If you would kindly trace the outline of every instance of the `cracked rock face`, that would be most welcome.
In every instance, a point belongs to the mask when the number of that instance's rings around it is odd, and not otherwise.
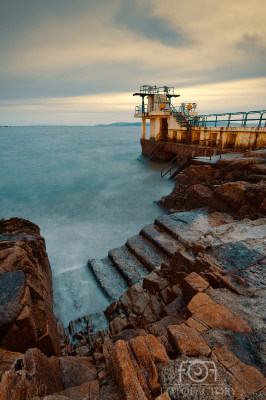
[[[44,239],[40,236],[38,227],[31,222],[16,218],[12,218],[9,220],[0,220],[0,348],[16,352],[24,352],[33,347],[38,347],[45,355],[60,355],[59,341],[57,331],[56,320],[53,313],[53,301],[52,278],[50,265],[46,252]]]

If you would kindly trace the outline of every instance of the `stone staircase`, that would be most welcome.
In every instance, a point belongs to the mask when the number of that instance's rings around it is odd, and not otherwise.
[[[225,214],[210,211],[204,208],[193,210],[194,211],[176,213],[162,216],[156,219],[154,224],[146,225],[139,234],[129,238],[124,246],[110,250],[107,257],[101,260],[89,260],[88,265],[99,285],[107,297],[111,302],[116,300],[131,286],[139,282],[153,270],[159,270],[162,263],[168,264],[171,257],[178,249],[183,249],[189,243],[197,241],[210,230],[217,226],[233,222],[232,218]]]

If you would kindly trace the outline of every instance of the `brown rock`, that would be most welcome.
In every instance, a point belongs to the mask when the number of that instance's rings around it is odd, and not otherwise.
[[[75,353],[81,357],[87,356],[90,355],[90,351],[88,347],[86,346],[81,346],[75,349]]]
[[[164,303],[167,305],[168,305],[173,302],[176,298],[177,297],[170,287],[170,285],[160,292],[161,299],[162,298]]]
[[[179,325],[174,325],[168,327],[169,338],[170,338],[172,342],[176,347],[182,355],[191,356],[198,356],[202,355],[207,356],[211,353],[211,349],[209,347],[197,331],[193,328],[188,327],[184,324]]]
[[[2,349],[0,349],[0,380],[1,382],[1,377],[4,373],[5,372],[11,369],[11,366],[19,360],[21,360],[19,362],[23,363],[24,354],[16,352],[12,352]]]
[[[101,353],[95,353],[94,352],[93,357],[97,371],[99,372],[101,370],[106,369],[105,358],[103,354]]]
[[[222,327],[228,329],[229,329],[233,332],[242,334],[247,333],[245,334],[251,333],[253,332],[251,327],[240,317],[231,317],[233,318],[229,318],[222,321],[221,326]]]
[[[206,181],[208,181],[215,178],[213,177],[217,176],[217,174],[211,167],[206,165],[200,166],[190,165],[183,173],[178,175],[176,183],[178,185],[191,185],[200,184]]]
[[[109,322],[114,318],[119,315],[119,303],[118,301],[114,301],[106,308],[105,313],[107,318]]]
[[[194,310],[201,306],[213,303],[213,302],[207,294],[203,293],[199,293],[195,296],[194,296],[187,306],[188,310],[192,313],[194,312]]]
[[[203,292],[208,288],[210,287],[210,284],[201,277],[201,276],[194,272],[193,272],[187,276],[183,281],[181,287],[182,285],[182,291],[184,299],[188,302],[198,293],[202,293]]]
[[[160,396],[155,399],[157,400],[171,400],[171,399],[167,392],[164,392],[164,393],[160,395]]]
[[[167,337],[167,330],[165,326],[159,321],[152,324],[147,328],[150,333],[156,337],[163,336],[161,335],[166,335]]]
[[[190,327],[195,329],[199,332],[201,332],[209,329],[208,328],[208,327],[202,324],[196,320],[193,317],[189,318],[186,322],[186,324]]]
[[[110,322],[109,327],[110,332],[112,336],[113,337],[125,329],[129,329],[134,328],[127,320],[117,317]]]
[[[38,349],[29,349],[25,354],[23,364],[24,364],[23,371],[25,371],[27,375],[32,377],[32,380],[37,387],[39,386],[43,391],[44,389],[43,395],[47,394],[51,394],[59,391],[64,389],[63,383],[58,364],[57,359],[54,357],[49,358],[45,355]]]
[[[149,302],[150,298],[148,294],[144,292],[144,290],[141,285],[138,283],[132,286],[120,297],[120,301],[122,304],[128,316],[131,312],[132,313],[136,315],[142,315],[147,306]]]
[[[152,393],[156,398],[161,392],[161,386],[158,380],[158,376],[155,365],[153,361],[150,353],[145,341],[145,337],[138,337],[130,341],[130,345],[144,375],[145,375],[148,385]]]
[[[146,381],[140,368],[135,358],[129,343],[127,343],[127,349],[130,356],[131,362],[136,373],[142,389],[147,398],[147,399],[152,400],[153,397],[152,396]]]
[[[178,286],[180,285],[173,285],[172,288],[172,292],[174,293],[175,297],[179,297],[182,296],[182,291],[180,287]]]
[[[229,370],[234,377],[244,388],[248,394],[255,392],[258,392],[262,390],[266,387],[266,378],[255,368],[247,365],[243,363],[228,350],[225,345],[213,351],[217,357],[220,362]]]
[[[181,320],[173,316],[168,316],[166,317],[165,317],[159,321],[159,322],[165,326],[166,329],[169,325],[178,325],[178,324],[180,321]]]
[[[4,338],[2,344],[2,348],[11,350],[12,351],[26,352],[29,347],[33,348],[37,346],[37,334],[33,316],[31,310],[29,306],[24,306],[23,310],[18,317],[15,324],[9,329]]]
[[[205,253],[199,253],[195,260],[195,268],[194,270],[198,273],[202,271],[202,272],[208,269],[212,266],[216,266],[220,268],[221,268],[221,264],[219,262],[209,255]]]
[[[246,189],[244,185],[237,182],[231,182],[222,185],[218,188],[213,191],[213,195],[215,199],[218,204],[221,211],[224,211],[228,209],[234,212],[238,212],[242,205],[245,199]]]
[[[94,381],[87,382],[79,386],[78,386],[64,390],[54,394],[55,398],[56,399],[60,400],[60,397],[68,399],[80,399],[80,400],[85,398],[89,400],[98,400],[100,395],[100,388],[99,381],[97,380],[92,380]]]
[[[188,207],[197,208],[204,206],[206,206],[210,204],[212,199],[212,191],[208,187],[204,186],[201,184],[197,184],[190,187],[187,192],[187,205]]]
[[[112,363],[112,368],[114,377],[122,392],[126,400],[148,400],[139,382],[138,377],[134,368],[131,361],[130,355],[128,351],[127,344],[122,340],[117,342],[115,346],[112,349],[110,355]]]
[[[145,277],[144,276],[143,283],[143,288],[148,290],[151,294],[158,294],[169,285],[168,281],[162,277],[154,271],[152,273]]]
[[[252,328],[240,317],[236,317],[225,307],[213,302],[206,294],[197,294],[191,301],[187,306],[190,311],[193,315],[194,319],[198,322],[211,328],[215,327],[219,327],[229,329],[237,333],[252,333]]]
[[[114,335],[113,342],[115,343],[119,340],[123,340],[127,342],[128,342],[136,337],[136,331],[132,329],[128,329],[130,330],[125,330],[121,332],[115,336]]]
[[[91,365],[91,362],[85,358],[75,357],[70,356],[68,357],[62,357],[58,359],[62,378],[66,389],[84,384],[85,382],[89,382],[97,379],[97,372],[95,366]]]
[[[33,395],[32,396],[28,398],[31,398],[34,394],[35,393],[30,391],[30,386],[29,382],[25,381],[26,380],[12,371],[7,371],[9,372],[4,373],[2,377],[2,380],[0,384],[0,400],[23,400],[25,399],[25,395],[29,394]]]
[[[165,362],[169,361],[169,358],[166,352],[165,348],[156,338],[156,337],[150,334],[150,335],[145,336],[145,341],[148,348],[150,352],[152,359],[155,363],[160,362]]]
[[[170,261],[170,268],[172,271],[174,282],[175,283],[179,284],[179,280],[178,282],[176,278],[175,280],[176,272],[182,272],[189,273],[195,270],[195,261],[186,251],[182,250],[178,250],[172,257]]]

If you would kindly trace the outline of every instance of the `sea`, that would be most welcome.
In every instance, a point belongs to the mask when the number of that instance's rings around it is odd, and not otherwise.
[[[54,315],[67,326],[69,322],[83,316],[104,310],[109,303],[87,266],[88,259],[97,259],[106,257],[110,249],[123,246],[128,238],[139,233],[144,226],[153,222],[156,217],[167,213],[155,201],[170,193],[174,185],[173,181],[161,177],[160,172],[167,162],[157,161],[137,160],[141,152],[140,140],[141,128],[136,126],[102,127],[32,127],[0,128],[1,145],[0,150],[1,167],[0,172],[0,218],[20,217],[29,220],[38,225],[46,242],[46,248],[52,269],[54,297]]]

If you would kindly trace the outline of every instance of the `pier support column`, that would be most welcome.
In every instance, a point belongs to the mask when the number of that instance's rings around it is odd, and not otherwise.
[[[142,117],[142,139],[146,139],[146,119]]]
[[[154,134],[156,136],[154,136],[155,138],[159,135],[161,127],[160,122],[160,118],[155,118],[155,130]],[[161,140],[160,136],[158,139],[157,137],[157,140]]]

